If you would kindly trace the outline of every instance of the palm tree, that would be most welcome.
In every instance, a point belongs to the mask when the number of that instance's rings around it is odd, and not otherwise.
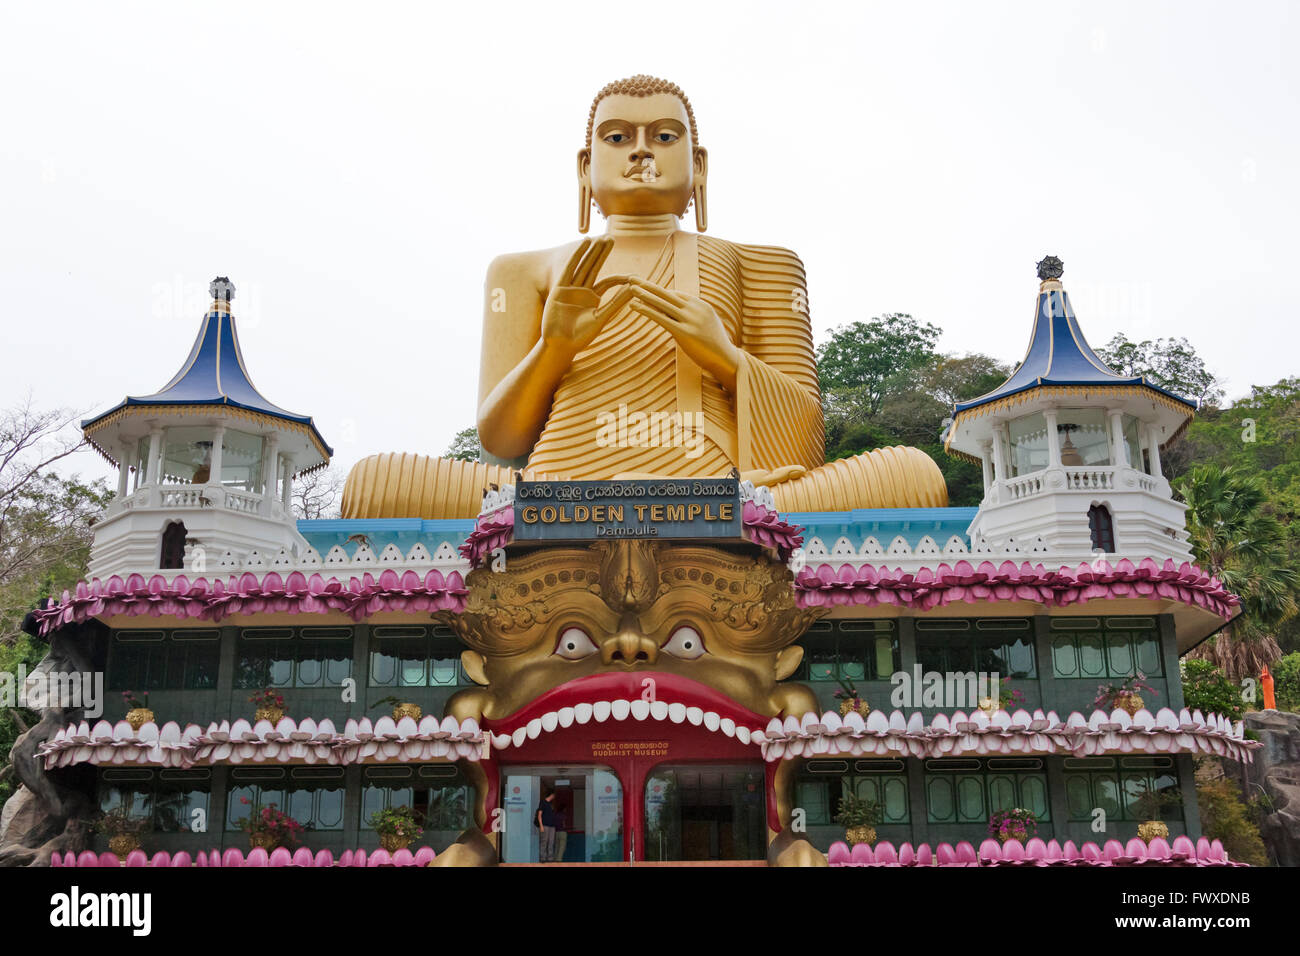
[[[1269,498],[1260,476],[1236,468],[1203,463],[1174,484],[1186,505],[1189,542],[1195,559],[1203,570],[1218,577],[1227,589],[1241,597],[1244,614],[1217,635],[1188,654],[1214,662],[1232,680],[1259,676],[1263,666],[1282,656],[1272,629],[1300,612],[1296,594],[1300,586],[1300,573],[1292,566],[1283,526],[1263,509]]]

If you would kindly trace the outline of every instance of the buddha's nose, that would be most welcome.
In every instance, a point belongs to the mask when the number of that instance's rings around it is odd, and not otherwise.
[[[602,659],[605,664],[621,663],[627,666],[633,666],[637,664],[653,664],[657,657],[658,648],[655,642],[641,633],[632,615],[625,615],[617,631],[602,641],[601,648]]]
[[[632,162],[640,161],[652,156],[653,154],[646,136],[646,130],[643,128],[638,128],[636,135],[636,140],[635,147],[631,155]]]

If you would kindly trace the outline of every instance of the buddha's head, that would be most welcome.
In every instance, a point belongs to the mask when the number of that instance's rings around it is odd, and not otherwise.
[[[643,74],[607,85],[596,95],[589,117],[586,146],[578,152],[578,173],[580,189],[580,227],[584,233],[591,199],[604,215],[683,215],[694,197],[698,229],[703,230],[707,224],[703,214],[704,190],[707,174],[707,152],[699,146],[693,111],[685,94],[675,84]]]
[[[731,706],[768,718],[779,709],[774,702],[779,683],[796,671],[803,650],[793,643],[821,612],[797,607],[788,568],[762,555],[739,554],[718,548],[624,540],[580,548],[550,548],[513,559],[506,571],[476,570],[467,579],[469,594],[464,614],[441,614],[471,649],[462,656],[467,674],[486,689],[477,692],[483,716],[494,722],[530,716],[532,710],[545,709],[542,697],[558,690],[568,698],[592,702],[641,693],[642,681],[652,677],[662,697],[726,713]]]

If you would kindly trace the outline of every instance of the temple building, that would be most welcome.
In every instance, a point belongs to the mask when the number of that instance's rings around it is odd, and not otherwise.
[[[1200,830],[1193,757],[1252,758],[1241,724],[1185,707],[1178,658],[1240,615],[1240,600],[1192,563],[1183,511],[1162,474],[1162,452],[1195,414],[1194,403],[1108,368],[1088,346],[1062,284],[1062,262],[1044,258],[1026,358],[1002,387],[954,406],[945,448],[982,466],[985,492],[978,508],[950,507],[942,471],[922,449],[889,446],[829,462],[804,266],[793,250],[706,235],[709,164],[690,101],[675,83],[640,74],[605,85],[592,102],[576,167],[579,233],[601,212],[605,234],[496,257],[486,271],[477,425],[483,452],[475,462],[404,451],[372,453],[350,469],[337,520],[293,520],[293,484],[332,456],[311,419],[269,403],[253,385],[235,331],[232,282],[220,277],[188,358],[166,387],[82,423],[86,437],[118,470],[117,494],[94,530],[88,580],[32,610],[23,626],[50,646],[31,681],[56,688],[12,751],[20,788],[0,817],[0,865],[98,866],[676,864],[997,866],[1234,865]]]
[[[673,538],[603,538],[594,528],[625,504],[610,488],[639,482],[522,483],[486,489],[479,517],[291,520],[292,481],[332,454],[310,419],[270,404],[252,385],[236,336],[231,283],[219,278],[189,358],[161,392],[127,400],[82,424],[87,438],[119,468],[118,494],[96,529],[90,579],[33,616],[56,669],[105,672],[107,704],[97,717],[71,706],[21,769],[26,786],[72,821],[33,851],[32,863],[117,865],[107,837],[78,824],[102,810],[140,822],[121,859],[174,865],[532,863],[545,851],[534,818],[545,794],[554,793],[559,861],[983,864],[1026,858],[1064,865],[1150,860],[1210,865],[1229,862],[1200,834],[1191,759],[1199,753],[1250,759],[1239,725],[1184,708],[1177,658],[1238,613],[1237,599],[1190,563],[1183,513],[1161,471],[1161,449],[1180,433],[1196,407],[1144,380],[1115,375],[1088,346],[1061,283],[1061,263],[1049,257],[1039,266],[1040,286],[1026,359],[1000,388],[955,406],[945,447],[982,465],[985,489],[979,508],[915,507],[780,513],[770,490],[734,475],[710,481],[641,481],[626,504]],[[249,814],[273,805],[305,828],[297,843],[249,843]],[[414,809],[423,832],[399,847],[375,829],[385,810]],[[1003,842],[989,828],[999,810],[1032,814],[1033,830]],[[869,839],[835,817],[855,797],[867,802]],[[1099,684],[1117,688],[1099,706]]]

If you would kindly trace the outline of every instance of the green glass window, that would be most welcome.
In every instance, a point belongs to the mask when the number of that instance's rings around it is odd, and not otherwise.
[[[925,672],[952,673],[959,672],[993,673],[1020,679],[1037,679],[1032,619],[1026,618],[1010,619],[920,619],[915,622],[918,661]]]
[[[438,627],[412,626],[376,626],[371,630],[369,687],[414,687],[455,686],[464,682],[460,666],[460,653],[464,649],[449,629]]]
[[[300,628],[246,628],[241,631],[237,652],[235,687],[240,688],[316,688],[341,686],[352,674],[352,629],[348,627],[304,627]]]
[[[190,832],[196,825],[206,828],[209,809],[211,772],[207,769],[183,770],[103,769],[99,771],[98,792],[99,807],[104,813],[124,806],[129,817],[148,821],[150,829],[156,832]]]
[[[797,805],[804,810],[808,825],[832,825],[842,796],[849,791],[875,803],[881,808],[881,824],[909,824],[910,816],[907,778],[903,762],[899,760],[854,760],[817,758],[808,761],[796,780]]]
[[[1140,670],[1148,677],[1163,677],[1163,667],[1156,619],[1151,617],[1114,617],[1110,618],[1056,618],[1051,621],[1054,676],[1061,678],[1087,678],[1128,677]]]
[[[110,642],[106,684],[106,689],[116,691],[190,690],[216,689],[219,655],[219,630],[206,628],[202,629],[177,629],[169,631],[115,631]]]
[[[841,681],[887,680],[899,667],[899,651],[895,621],[844,620],[832,622],[823,621],[811,628],[800,642],[805,649],[802,679],[816,681]]]
[[[925,790],[928,822],[942,824],[963,824],[984,822],[997,810],[1021,807],[1032,810],[1040,822],[1051,821],[1046,774],[1041,760],[1034,758],[989,758],[985,760],[951,758],[926,760]]]
[[[1096,809],[1103,809],[1108,819],[1142,822],[1147,818],[1138,799],[1147,789],[1175,794],[1179,791],[1178,772],[1173,760],[1167,757],[1101,757],[1097,758],[1067,758],[1065,762],[1065,781],[1070,818],[1074,821],[1091,821]],[[1184,818],[1181,806],[1174,795],[1172,802],[1161,809],[1161,819],[1181,822]]]
[[[379,810],[409,806],[413,808],[426,831],[444,831],[453,837],[469,826],[472,818],[472,801],[473,789],[457,768],[449,765],[431,765],[427,766],[384,767],[366,768],[363,778],[362,803],[360,827],[369,831],[371,815]]]
[[[272,804],[279,810],[288,814],[306,829],[320,831],[335,831],[343,829],[344,785],[344,770],[338,767],[305,768],[291,768],[288,772],[281,768],[232,768],[226,808],[226,830],[238,830],[240,822],[248,817],[254,806],[266,807]]]

